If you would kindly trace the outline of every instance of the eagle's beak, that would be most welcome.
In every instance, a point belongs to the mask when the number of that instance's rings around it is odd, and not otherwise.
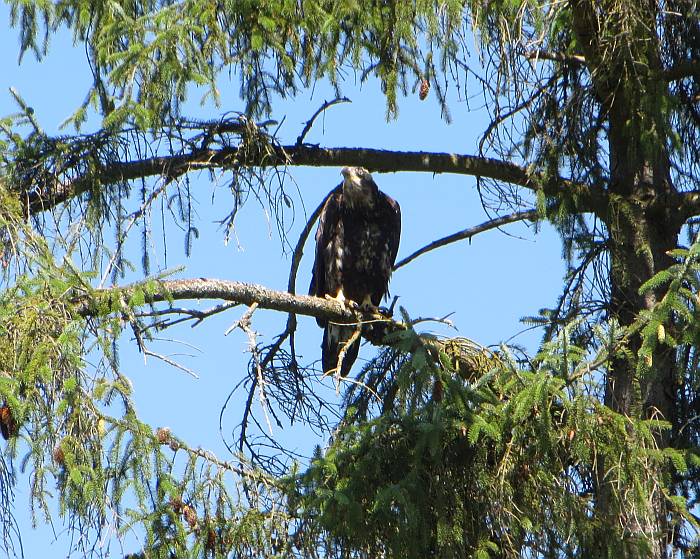
[[[341,174],[346,180],[352,173],[352,171],[350,167],[345,167],[341,169]]]

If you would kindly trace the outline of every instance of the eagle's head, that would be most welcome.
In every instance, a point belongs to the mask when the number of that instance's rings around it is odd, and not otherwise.
[[[343,195],[346,201],[350,206],[365,205],[373,205],[378,193],[378,188],[371,175],[365,168],[359,167],[345,167],[340,171],[344,178],[343,185]]]

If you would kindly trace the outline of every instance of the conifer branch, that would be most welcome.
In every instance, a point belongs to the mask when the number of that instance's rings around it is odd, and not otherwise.
[[[593,190],[587,185],[561,177],[549,177],[544,174],[510,162],[486,157],[439,152],[405,151],[344,147],[323,147],[308,145],[280,145],[266,138],[265,149],[245,149],[233,146],[225,146],[218,148],[194,148],[188,152],[129,161],[113,161],[94,166],[90,172],[62,182],[57,177],[49,191],[32,185],[22,185],[24,191],[29,193],[24,201],[26,212],[33,215],[53,208],[100,185],[107,185],[155,176],[163,176],[173,180],[192,171],[247,167],[310,166],[321,167],[362,166],[376,172],[418,172],[459,174],[491,179],[524,187],[535,192],[544,192],[547,196],[568,195],[574,197],[582,210],[602,214],[607,204],[607,198],[603,190]]]

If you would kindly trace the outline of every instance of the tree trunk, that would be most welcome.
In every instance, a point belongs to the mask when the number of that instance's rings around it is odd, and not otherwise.
[[[590,0],[572,0],[573,26],[607,122],[610,181],[608,186],[609,204],[605,220],[609,236],[610,284],[609,317],[624,327],[632,325],[643,311],[652,309],[662,294],[658,292],[638,293],[642,284],[673,263],[667,252],[676,247],[683,218],[675,207],[678,195],[672,183],[670,158],[666,148],[666,120],[659,101],[667,92],[668,85],[662,77],[659,38],[656,34],[657,5],[653,3],[594,2]],[[665,476],[659,467],[649,468],[643,486],[647,494],[644,507],[634,506],[635,487],[617,487],[614,464],[598,462],[596,515],[601,523],[594,554],[634,559],[651,557],[665,559],[670,536],[666,504],[661,491]],[[604,403],[613,410],[635,420],[653,417],[673,422],[677,390],[675,354],[661,344],[639,369],[638,361],[642,340],[638,334],[628,341],[626,354],[619,353],[609,366]],[[670,432],[658,433],[655,441],[660,449],[670,444]],[[621,541],[610,542],[612,536]]]
[[[651,159],[640,141],[640,135],[629,134],[629,123],[636,115],[631,113],[629,104],[622,95],[611,107],[609,137],[611,179],[609,189],[611,200],[607,218],[610,248],[610,317],[616,319],[621,326],[630,326],[644,310],[651,310],[662,294],[657,292],[639,293],[641,285],[660,271],[669,267],[673,262],[666,252],[675,247],[683,220],[673,208],[676,193],[671,181],[669,157],[662,148]],[[612,361],[607,380],[605,402],[611,409],[634,419],[655,418],[673,422],[676,392],[676,367],[674,351],[660,344],[643,368],[646,373],[639,375],[638,361],[642,339],[636,334],[627,345],[630,357],[618,356]],[[598,514],[607,521],[602,524],[621,526],[622,530],[621,555],[631,558],[651,557],[666,558],[669,535],[666,504],[661,491],[664,480],[663,472],[650,470],[645,488],[648,493],[645,509],[641,514],[633,514],[633,491],[615,491],[608,476],[610,464],[600,464]],[[669,445],[670,433],[665,431],[657,435],[656,443],[661,449]]]

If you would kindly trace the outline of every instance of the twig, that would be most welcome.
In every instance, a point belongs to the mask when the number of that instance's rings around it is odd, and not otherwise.
[[[44,133],[37,121],[34,115],[34,111],[32,107],[28,106],[17,90],[13,87],[10,87],[9,90],[11,94],[23,112],[23,116],[30,122],[36,134],[43,135]]]
[[[339,389],[343,362],[349,349],[359,338],[361,334],[362,327],[361,323],[357,323],[356,327],[351,336],[343,345],[339,352],[338,357],[337,365],[335,369],[333,369],[336,382],[336,394],[339,394]],[[328,371],[323,375],[326,376],[332,371]]]
[[[158,328],[165,327],[170,327],[189,320],[196,320],[191,326],[193,328],[199,325],[204,319],[232,308],[236,307],[240,303],[231,302],[215,305],[215,306],[203,311],[178,307],[171,307],[167,309],[162,309],[141,313],[134,313],[136,317],[141,318],[159,316],[163,316],[171,314],[179,314],[187,316],[171,321],[163,321],[157,324]],[[145,330],[150,328],[154,325],[147,325],[142,329]]]
[[[300,135],[296,141],[296,146],[300,146],[302,145],[307,134],[310,130],[316,118],[323,112],[332,106],[336,104],[343,103],[349,103],[352,101],[346,97],[339,97],[341,98],[336,98],[331,101],[325,101],[323,104],[306,123]]]
[[[272,435],[273,431],[268,412],[268,406],[265,391],[265,382],[259,354],[257,347],[257,338],[258,334],[251,328],[251,318],[258,306],[258,302],[254,302],[238,321],[237,321],[224,333],[227,335],[236,328],[240,328],[247,336],[249,341],[249,350],[253,358],[256,372],[255,382],[258,392],[260,404],[263,411],[270,434]]]
[[[150,350],[144,346],[142,349],[144,356],[151,356],[161,360],[168,364],[181,370],[185,372],[190,375],[196,379],[199,379],[199,377],[194,371],[175,361],[164,355],[154,352]]]
[[[539,60],[537,59],[545,60],[569,63],[580,65],[586,63],[586,59],[583,55],[575,54],[570,54],[548,51],[538,49],[524,52],[525,57],[529,60]]]
[[[225,331],[224,335],[227,335],[237,328],[240,328],[245,331],[250,325],[250,321],[254,312],[258,307],[258,302],[253,302],[249,307],[247,311],[233,324]]]
[[[471,227],[432,242],[418,250],[394,265],[394,270],[396,270],[412,261],[423,254],[449,244],[466,239],[471,239],[474,235],[514,222],[526,220],[535,220],[540,215],[536,209],[526,210],[527,211],[516,212],[511,214],[487,221],[477,226]]]

